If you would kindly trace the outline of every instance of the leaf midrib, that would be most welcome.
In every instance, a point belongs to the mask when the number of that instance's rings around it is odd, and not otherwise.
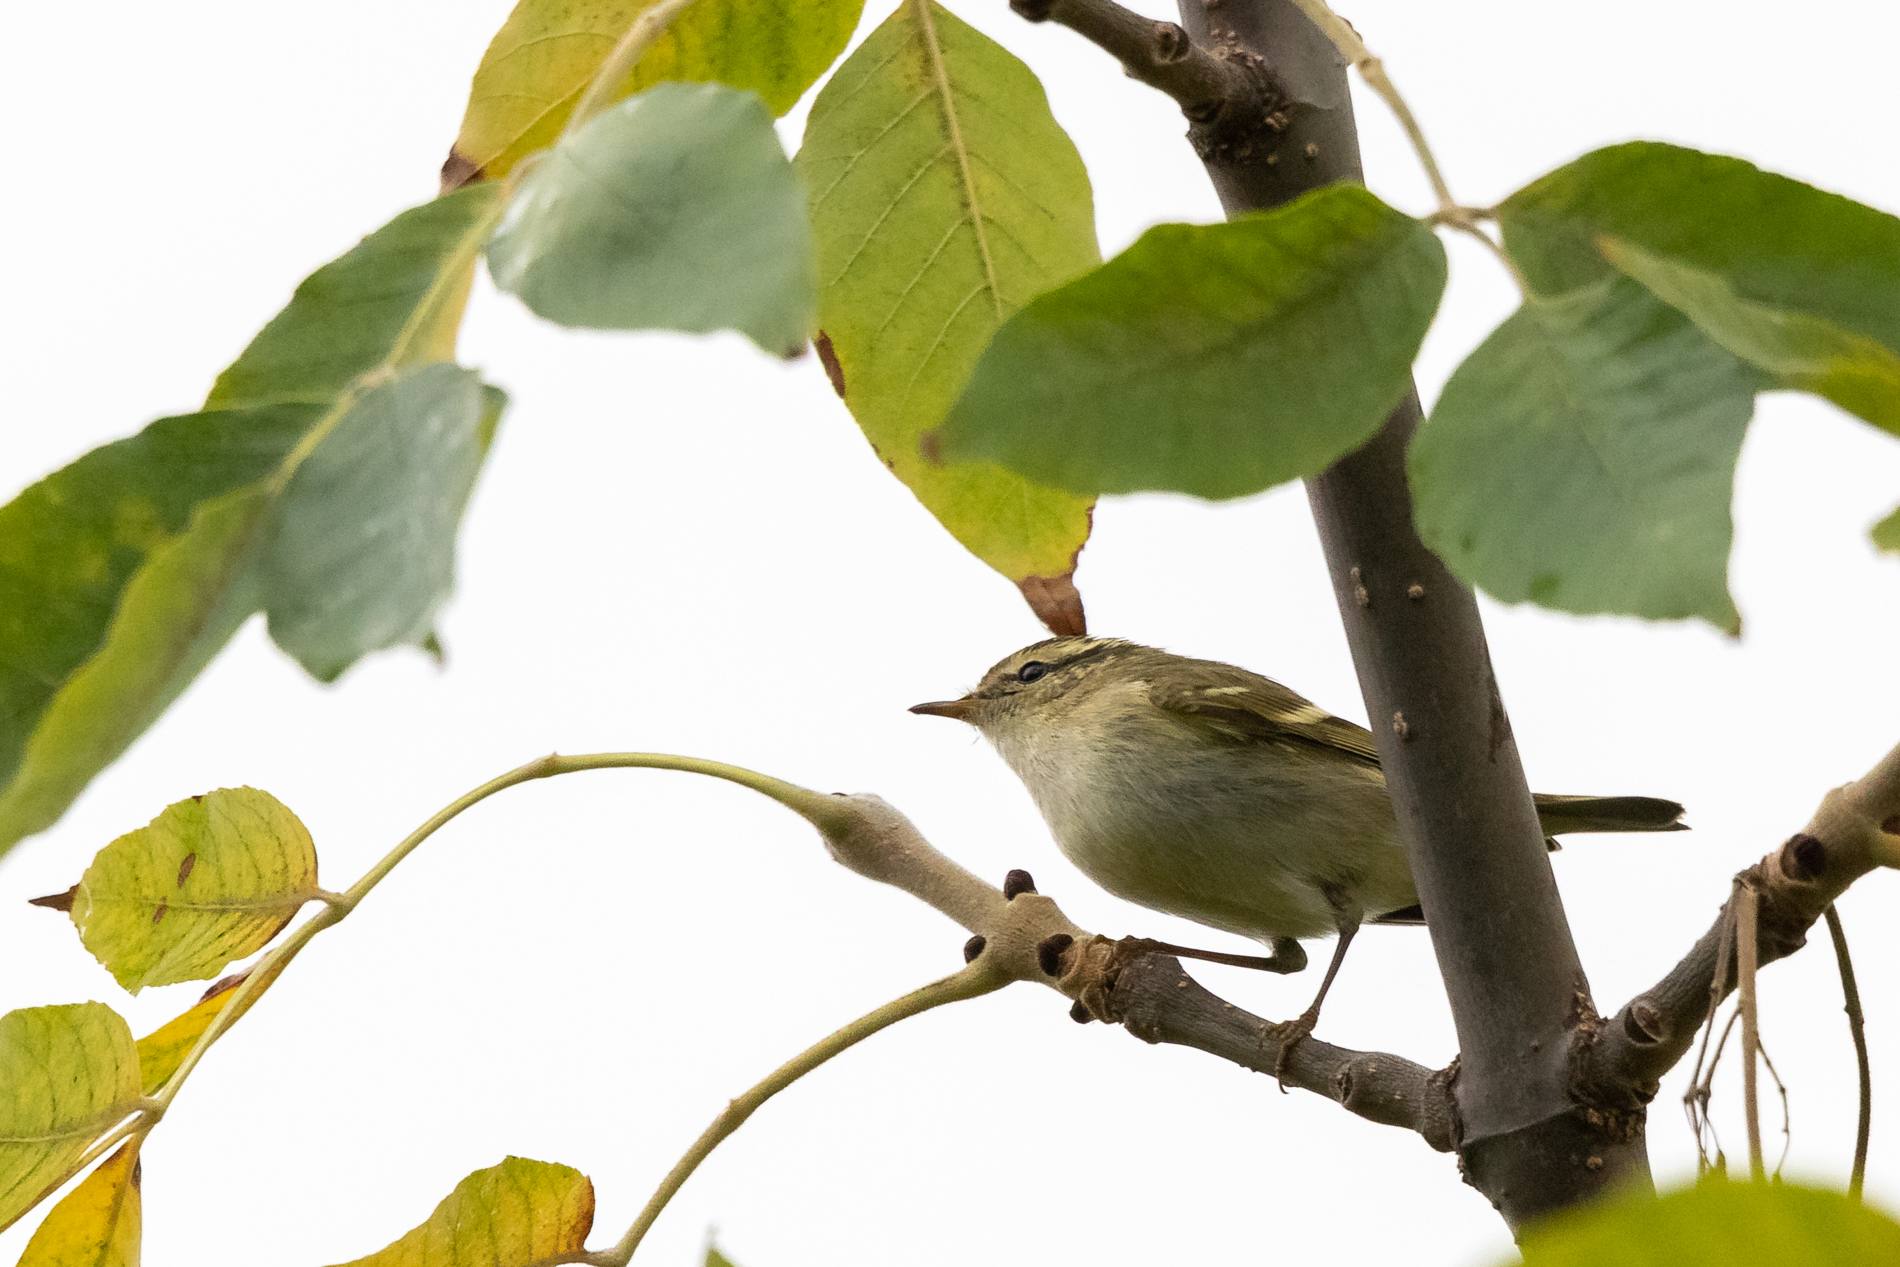
[[[988,241],[983,214],[971,167],[971,157],[964,141],[952,88],[930,8],[932,0],[909,0],[917,19],[918,31],[940,99],[942,115],[949,133],[949,144],[957,158],[959,174],[985,278],[999,325],[1005,316],[993,258]]]

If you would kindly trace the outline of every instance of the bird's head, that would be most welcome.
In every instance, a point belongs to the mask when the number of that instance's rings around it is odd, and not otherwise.
[[[1125,661],[1150,650],[1125,640],[1087,637],[1065,637],[1045,640],[1025,647],[1000,661],[987,671],[976,688],[960,698],[914,705],[909,712],[951,718],[971,724],[994,740],[1000,731],[1033,718],[1053,720],[1087,688],[1117,676]]]

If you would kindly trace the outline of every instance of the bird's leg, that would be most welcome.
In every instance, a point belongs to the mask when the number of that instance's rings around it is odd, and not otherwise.
[[[1313,1002],[1296,1020],[1272,1026],[1268,1033],[1281,1045],[1275,1061],[1274,1073],[1283,1095],[1286,1090],[1284,1075],[1286,1064],[1292,1050],[1314,1031],[1325,999],[1338,973],[1348,949],[1362,922],[1363,912],[1357,903],[1347,898],[1343,890],[1328,885],[1324,891],[1334,911],[1337,939],[1329,965]]]
[[[1307,955],[1297,940],[1290,938],[1275,938],[1272,944],[1272,954],[1268,956],[1249,956],[1189,948],[1148,938],[1129,939],[1128,952],[1134,954],[1163,954],[1280,974],[1289,974],[1301,971],[1307,966]]]

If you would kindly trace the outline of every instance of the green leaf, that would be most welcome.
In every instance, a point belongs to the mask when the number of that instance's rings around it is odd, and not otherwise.
[[[63,1181],[91,1144],[136,1109],[140,1094],[138,1060],[132,1037],[124,1021],[107,1006],[91,1003],[14,1010],[0,1017],[0,1230],[10,1225]]]
[[[509,1156],[498,1166],[470,1174],[436,1208],[427,1221],[378,1253],[355,1260],[342,1267],[523,1267],[541,1260],[581,1253],[594,1216],[594,1192],[590,1179],[570,1167]]]
[[[1079,155],[1053,118],[1036,76],[1007,52],[929,0],[908,0],[840,66],[815,101],[797,161],[811,193],[820,282],[821,347],[840,393],[881,458],[966,549],[1032,593],[1066,586],[1089,530],[1090,500],[1037,485],[991,463],[933,466],[918,452],[919,439],[943,419],[991,336],[1016,308],[1098,264],[1091,192]]]
[[[332,681],[366,652],[404,644],[422,645],[432,638],[434,616],[453,586],[455,534],[506,398],[498,389],[484,388],[475,372],[441,361],[388,380],[364,394],[291,474],[267,531],[258,567],[260,601],[269,613],[270,636],[319,680]]]
[[[1311,193],[1283,208],[1223,225],[1158,225],[1110,263],[1030,303],[998,332],[939,434],[943,456],[955,460],[990,458],[1031,479],[1079,493],[1175,490],[1212,498],[1235,497],[1317,473],[1370,438],[1409,389],[1411,366],[1447,281],[1445,252],[1428,225],[1393,210],[1361,187],[1341,184]]]
[[[716,84],[666,84],[639,94],[597,116],[546,155],[522,182],[488,251],[489,266],[499,288],[518,295],[535,313],[564,325],[611,329],[740,330],[772,354],[797,351],[810,335],[815,300],[811,241],[803,190],[779,143],[770,115],[756,96]]]
[[[269,504],[259,486],[250,485],[197,504],[184,533],[160,538],[122,588],[96,652],[73,668],[37,713],[12,718],[19,753],[0,801],[0,850],[52,824],[95,774],[118,756],[196,676],[255,608],[247,578],[253,540]],[[8,615],[24,626],[35,620],[33,609],[16,609]]]
[[[1527,600],[1573,613],[1618,612],[1657,618],[1699,616],[1732,633],[1740,622],[1726,585],[1733,471],[1752,407],[1756,376],[1683,317],[1633,282],[1612,275],[1565,296],[1530,299],[1457,369],[1409,451],[1409,474],[1420,536],[1461,577],[1506,601]]]
[[[737,1266],[714,1245],[707,1245],[702,1267],[735,1267]]]
[[[288,401],[333,405],[359,377],[380,369],[406,367],[453,359],[457,332],[480,249],[503,212],[499,188],[483,186],[450,194],[401,213],[339,258],[319,268],[299,284],[289,304],[268,323],[217,380],[206,402],[206,410],[242,408]]]
[[[1900,1261],[1900,1224],[1843,1194],[1778,1184],[1742,1184],[1716,1180],[1658,1198],[1636,1197],[1559,1216],[1533,1228],[1520,1242],[1524,1267],[1701,1267],[1883,1267]]]
[[[98,853],[77,887],[70,914],[85,946],[127,991],[215,976],[231,962],[268,944],[318,890],[316,850],[306,829],[289,809],[264,791],[243,787],[217,790],[170,805],[146,826],[117,838]]]
[[[1823,397],[1891,433],[1900,434],[1900,356],[1879,343],[1822,318],[1742,299],[1722,276],[1651,253],[1631,243],[1602,234],[1597,246],[1620,270],[1687,315],[1715,342],[1773,377],[1772,386],[1807,391]]]
[[[19,1267],[139,1267],[142,1231],[139,1152],[128,1143],[97,1167],[50,1211],[36,1230],[19,1261]]]
[[[1884,552],[1900,553],[1900,508],[1897,508],[1872,528],[1870,535],[1876,547]]]
[[[1657,143],[1631,143],[1592,152],[1513,195],[1499,209],[1506,247],[1539,292],[1560,293],[1620,269],[1687,314],[1712,339],[1773,377],[1773,386],[1811,391],[1889,431],[1900,434],[1900,219],[1735,159]]]
[[[142,1091],[147,1096],[156,1094],[171,1077],[217,1016],[234,997],[237,988],[249,973],[239,973],[213,984],[193,1007],[138,1041],[136,1045]]]
[[[92,777],[123,752],[183,689],[259,605],[253,566],[272,502],[298,466],[355,405],[357,379],[448,358],[479,247],[502,210],[497,190],[482,187],[402,213],[345,255],[314,273],[215,386],[205,412],[154,422],[137,436],[103,447],[40,481],[0,510],[0,851],[52,823]]]
[[[492,41],[475,74],[465,117],[444,173],[445,183],[502,176],[527,154],[552,144],[610,50],[653,0],[521,0]],[[776,116],[785,114],[842,52],[862,13],[863,0],[695,0],[641,58],[615,96],[626,96],[665,81],[716,81],[758,94]]]

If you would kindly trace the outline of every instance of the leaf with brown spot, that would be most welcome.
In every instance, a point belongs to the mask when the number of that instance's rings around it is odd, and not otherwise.
[[[316,853],[308,833],[292,812],[265,791],[238,787],[176,802],[143,828],[120,837],[100,851],[78,886],[71,915],[85,945],[127,990],[211,977],[235,960],[267,944],[318,891]],[[176,884],[186,854],[197,855],[187,882]]]

